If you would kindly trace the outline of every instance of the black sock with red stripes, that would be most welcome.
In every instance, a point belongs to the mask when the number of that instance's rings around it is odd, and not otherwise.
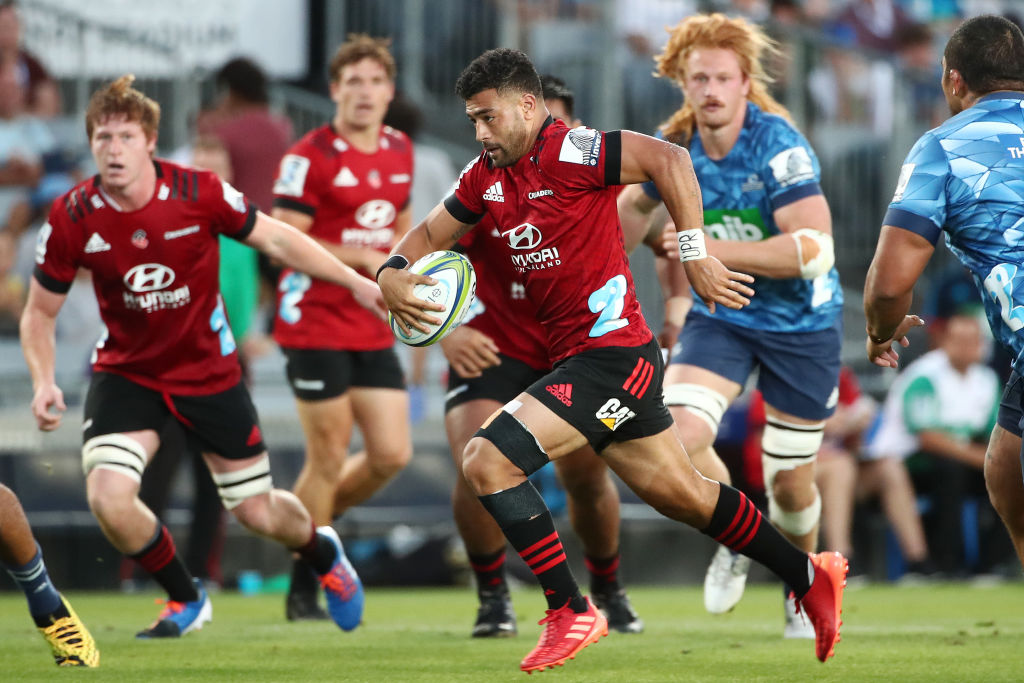
[[[177,553],[173,539],[166,527],[158,522],[155,535],[140,552],[130,555],[168,594],[170,600],[178,602],[191,602],[199,599],[198,592],[187,569]]]
[[[505,571],[506,551],[503,547],[499,552],[480,554],[468,553],[468,558],[476,579],[478,593],[487,593],[507,589],[505,578]]]
[[[600,558],[585,556],[584,563],[590,575],[590,588],[592,594],[616,592],[620,589],[617,572],[620,564],[620,555],[617,553],[609,557]]]
[[[800,550],[779,533],[743,493],[725,484],[720,484],[720,494],[710,524],[703,532],[734,551],[739,552],[766,566],[792,587],[797,597],[802,598],[808,590],[813,579],[813,566],[807,553]]]
[[[587,610],[587,603],[583,597],[568,565],[564,551],[550,513],[536,488],[528,480],[513,488],[479,497],[480,501],[501,527],[507,539],[534,573],[542,587],[550,609],[559,609],[568,603],[573,612],[581,613]]]

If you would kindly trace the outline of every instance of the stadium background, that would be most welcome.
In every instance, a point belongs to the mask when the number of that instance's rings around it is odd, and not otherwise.
[[[65,144],[85,158],[88,154],[81,114],[90,93],[98,84],[129,71],[138,75],[138,86],[163,106],[159,153],[167,154],[190,143],[195,115],[214,98],[213,72],[226,60],[241,53],[258,61],[274,79],[272,106],[292,118],[297,136],[330,118],[335,107],[326,96],[324,62],[349,31],[392,36],[400,90],[427,114],[420,142],[446,151],[457,169],[478,152],[460,102],[452,93],[453,80],[464,65],[486,48],[511,45],[528,51],[540,71],[558,74],[577,92],[577,114],[586,124],[605,129],[629,127],[648,132],[678,104],[678,91],[640,101],[625,98],[631,67],[623,55],[622,23],[659,0],[334,0],[185,0],[172,4],[149,1],[109,0],[88,5],[72,0],[24,0],[21,4],[24,44],[59,79],[65,116],[54,123]],[[847,294],[845,361],[856,369],[868,391],[880,397],[893,377],[873,372],[863,359],[861,286],[900,161],[942,102],[937,82],[939,50],[957,15],[1011,9],[1015,2],[906,0],[902,5],[935,30],[932,69],[925,74],[911,68],[900,52],[865,48],[829,22],[848,0],[795,2],[683,0],[659,3],[689,9],[739,11],[765,23],[786,49],[775,90],[813,144],[822,162],[824,188],[833,212],[837,262]],[[61,430],[44,436],[36,430],[28,409],[32,388],[15,337],[0,338],[0,479],[20,494],[57,584],[71,588],[116,587],[118,556],[104,540],[86,506],[80,467],[78,426],[91,336],[71,335],[58,340],[58,378],[71,407]],[[443,362],[436,352],[431,355],[425,417],[414,426],[415,453],[411,465],[376,498],[346,515],[337,525],[368,583],[445,583],[463,579],[448,502],[453,473],[441,420]],[[623,568],[630,583],[699,580],[712,550],[708,539],[667,522],[623,489]],[[291,485],[302,459],[302,437],[277,351],[269,353],[254,365],[254,391],[278,484]],[[284,572],[288,559],[276,547],[244,533],[231,521],[222,568],[229,583],[248,570],[266,578]],[[635,254],[635,273],[648,321],[657,329],[662,319],[649,253]],[[183,545],[191,493],[185,473],[179,477],[166,521]],[[884,576],[887,539],[880,516],[868,525],[872,573]],[[87,296],[72,299],[62,315],[72,317],[90,305]],[[940,248],[929,272],[935,274],[950,257]],[[790,5],[818,12],[796,19],[784,11]],[[573,534],[565,534],[566,544],[575,547]]]

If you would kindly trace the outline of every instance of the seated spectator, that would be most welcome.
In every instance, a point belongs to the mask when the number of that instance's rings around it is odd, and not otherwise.
[[[895,53],[898,48],[897,33],[913,22],[896,0],[850,0],[835,19],[837,23],[851,31],[857,46],[885,53]]]
[[[917,511],[914,490],[902,462],[896,458],[866,458],[862,449],[864,435],[876,417],[877,407],[872,399],[862,394],[856,376],[848,367],[841,370],[837,411],[826,423],[826,437],[818,456],[816,477],[823,503],[821,527],[823,548],[842,552],[850,561],[850,576],[864,575],[866,567],[856,557],[853,535],[855,503],[877,497],[886,516],[896,535],[909,573],[925,575],[933,573],[921,521]]]
[[[56,143],[46,126],[40,119],[27,113],[25,109],[25,91],[18,81],[14,67],[0,67],[0,227],[5,226],[15,236],[19,236],[28,225],[33,214],[31,207],[32,195],[44,174],[43,157],[55,150]]]
[[[896,34],[895,38],[898,50],[898,59],[907,90],[911,116],[918,126],[927,129],[935,127],[949,116],[948,106],[940,92],[936,92],[935,84],[941,77],[940,56],[934,44],[934,35],[932,29],[926,24],[913,23],[902,27]]]
[[[905,463],[918,495],[926,497],[930,504],[923,515],[928,545],[939,570],[954,575],[977,569],[965,554],[965,538],[974,539],[979,536],[979,528],[963,528],[963,503],[972,498],[980,507],[989,508],[982,472],[987,440],[995,421],[1001,394],[1001,384],[994,371],[983,364],[986,346],[982,321],[975,315],[958,313],[949,317],[937,347],[906,366],[895,381],[887,397],[878,430],[868,449],[868,455],[872,460],[894,459]]]
[[[13,0],[1,0],[0,5],[0,68],[11,68],[17,78],[19,86],[26,91],[26,111],[35,116],[46,119],[57,116],[61,110],[60,94],[56,82],[37,58],[21,46],[21,21],[19,16],[17,3]]]
[[[0,336],[7,337],[18,337],[18,324],[24,304],[26,293],[25,283],[14,271],[16,252],[16,241],[9,233],[0,230]]]

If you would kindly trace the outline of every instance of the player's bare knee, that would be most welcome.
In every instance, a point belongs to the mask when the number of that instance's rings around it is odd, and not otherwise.
[[[109,523],[115,523],[121,519],[126,519],[133,508],[137,498],[138,488],[137,484],[121,476],[108,472],[96,471],[87,480],[86,492],[87,502],[90,509],[97,518]]]
[[[818,495],[817,488],[813,483],[802,485],[787,482],[780,476],[773,484],[771,498],[784,510],[790,511],[801,510],[813,504],[815,499]]]
[[[473,438],[468,443],[463,454],[462,473],[470,487],[476,495],[482,495],[494,492],[496,486],[500,487],[500,483],[504,478],[504,465],[509,463],[503,454],[488,440],[481,438]]]
[[[115,521],[124,517],[134,506],[138,495],[140,480],[119,469],[99,467],[90,471],[86,478],[86,498],[90,509],[98,518],[109,521]]]
[[[241,501],[230,510],[233,515],[244,527],[253,532],[262,535],[272,535],[274,531],[274,521],[271,513],[270,492],[264,494],[253,496]]]
[[[376,477],[384,479],[391,479],[404,469],[410,461],[412,456],[412,449],[410,445],[406,447],[383,449],[367,457],[370,468]]]
[[[304,467],[323,479],[332,481],[337,479],[349,454],[348,448],[341,445],[326,443],[314,443],[310,442],[307,449]]]

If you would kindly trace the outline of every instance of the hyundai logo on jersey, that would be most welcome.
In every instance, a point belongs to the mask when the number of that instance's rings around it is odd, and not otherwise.
[[[173,270],[161,264],[148,263],[138,265],[129,270],[124,277],[125,285],[134,292],[148,292],[166,288],[174,282],[175,275]]]
[[[522,250],[535,248],[542,242],[542,234],[538,228],[529,223],[523,223],[510,230],[503,232],[502,236],[507,238],[509,246],[513,249]]]

